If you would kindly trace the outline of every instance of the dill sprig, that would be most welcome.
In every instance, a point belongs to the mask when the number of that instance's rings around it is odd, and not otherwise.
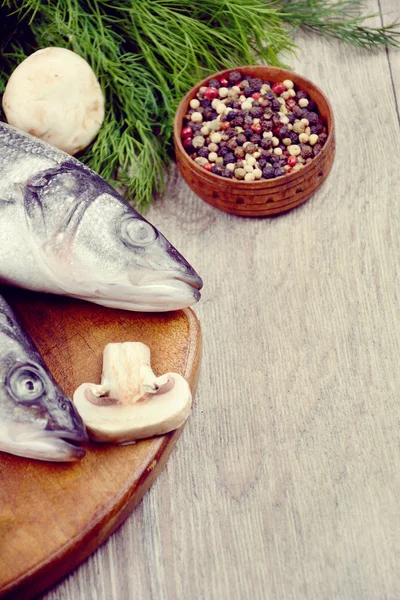
[[[367,27],[357,10],[362,7],[362,0],[200,0],[194,3],[183,0],[23,0],[0,0],[0,95],[10,74],[23,58],[41,47],[58,46],[69,48],[87,60],[97,75],[106,98],[106,114],[104,123],[95,141],[79,158],[111,182],[125,185],[127,198],[133,199],[138,209],[146,209],[155,193],[163,189],[163,176],[169,162],[173,117],[181,97],[202,78],[221,69],[260,62],[282,66],[279,55],[295,52],[294,32],[298,27],[365,48],[400,45],[396,24],[378,28]]]
[[[364,49],[370,50],[380,46],[399,47],[400,39],[399,22],[397,21],[385,26],[377,27],[370,27],[365,24],[366,21],[380,15],[374,14],[364,15],[360,14],[364,6],[363,0],[340,0],[332,2],[332,0],[284,0],[282,7],[283,11],[282,18],[289,24],[295,28],[301,28],[307,31],[327,37],[332,37],[338,39],[342,42]]]

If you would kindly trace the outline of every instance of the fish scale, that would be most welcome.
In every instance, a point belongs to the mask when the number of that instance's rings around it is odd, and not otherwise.
[[[4,123],[0,123],[0,235],[2,242],[0,249],[0,282],[43,292],[67,295],[111,307],[144,311],[168,311],[190,306],[199,300],[202,281],[191,266],[160,232],[137,212],[106,182],[97,174],[71,156]]]

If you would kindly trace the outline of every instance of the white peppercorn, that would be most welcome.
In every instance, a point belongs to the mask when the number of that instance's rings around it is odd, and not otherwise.
[[[294,144],[295,145],[288,146],[287,149],[290,155],[292,156],[296,156],[300,155],[301,151],[300,147],[298,145]]]

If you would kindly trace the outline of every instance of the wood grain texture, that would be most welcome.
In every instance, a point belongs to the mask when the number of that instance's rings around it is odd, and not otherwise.
[[[18,600],[31,598],[71,570],[97,548],[133,510],[164,466],[183,428],[124,447],[107,444],[88,444],[86,456],[76,464],[64,465],[34,461],[2,453],[0,463],[0,598]],[[152,353],[152,367],[157,374],[173,371],[184,375],[194,393],[197,383],[200,361],[201,339],[198,321],[191,310],[155,315],[117,311],[75,300],[35,294],[9,289],[5,295],[33,339],[55,378],[70,397],[81,382],[99,382],[101,377],[103,348],[109,342],[142,341],[148,345]]]
[[[321,151],[312,161],[301,170],[275,179],[248,182],[226,179],[205,170],[194,162],[193,158],[187,153],[182,143],[181,134],[185,116],[188,110],[190,101],[195,98],[200,88],[206,85],[210,78],[206,78],[189,91],[179,104],[174,121],[174,144],[177,164],[184,179],[194,193],[212,206],[234,215],[255,217],[276,215],[298,206],[308,200],[324,182],[331,170],[335,153],[335,136],[334,117],[330,103],[325,94],[313,82],[293,71],[269,66],[244,66],[237,69],[241,74],[259,78],[265,81],[276,82],[288,79],[293,81],[297,90],[306,91],[311,99],[316,103],[323,123],[327,128],[328,138]],[[210,76],[217,79],[227,78],[232,69],[226,69]]]
[[[393,92],[396,98],[396,110],[399,124],[400,126],[400,52],[396,49],[387,49],[387,57],[389,65],[389,73],[392,83]],[[378,0],[378,4],[380,11],[382,24],[386,25],[394,21],[399,18],[400,8],[398,0]]]
[[[400,343],[399,278],[400,245],[399,158],[400,135],[386,52],[366,53],[305,36],[297,39],[304,50],[296,62],[299,71],[323,88],[333,105],[337,129],[337,151],[333,171],[320,191],[303,206],[275,219],[247,219],[226,215],[197,199],[176,173],[171,178],[168,193],[149,211],[149,216],[189,259],[205,279],[204,297],[196,309],[202,325],[204,344],[202,371],[194,411],[182,435],[181,446],[140,505],[117,532],[77,570],[45,596],[43,600],[181,600],[398,600],[400,596],[400,461],[399,438]],[[370,1],[369,12],[378,12],[377,1]]]

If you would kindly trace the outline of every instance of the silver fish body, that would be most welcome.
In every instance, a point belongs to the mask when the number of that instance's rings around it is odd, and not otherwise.
[[[82,420],[71,401],[67,398],[46,367],[37,349],[7,302],[0,295],[0,451],[34,459],[65,462],[78,460],[84,456],[86,450],[74,444],[87,441],[88,437]]]
[[[202,281],[195,271],[162,234],[129,205],[116,191],[99,176],[73,157],[0,121],[0,282],[39,291],[76,297],[111,307],[142,311],[165,311],[183,308],[194,304],[199,298]]]

